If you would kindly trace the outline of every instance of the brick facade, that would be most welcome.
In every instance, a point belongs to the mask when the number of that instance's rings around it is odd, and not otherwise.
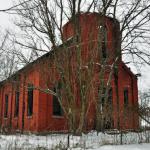
[[[67,130],[68,126],[65,116],[53,116],[53,95],[47,94],[37,89],[33,89],[33,114],[30,116],[27,115],[28,108],[27,104],[28,94],[28,83],[32,83],[35,87],[39,87],[42,89],[46,88],[48,83],[49,87],[53,88],[54,83],[47,81],[55,81],[58,79],[58,75],[56,71],[56,65],[53,61],[52,57],[51,52],[46,54],[32,63],[20,70],[14,75],[8,79],[0,83],[0,126],[3,128],[10,128],[14,130],[21,130],[34,132],[63,131]],[[99,16],[98,14],[94,13],[86,13],[80,15],[81,36],[82,46],[82,55],[83,63],[87,64],[86,63],[91,53],[89,42],[94,42],[93,47],[95,48],[97,44],[98,31],[99,27],[99,21],[103,17],[106,26],[108,30],[107,37],[107,46],[109,58],[108,64],[111,64],[114,60],[114,56],[115,52],[119,50],[121,46],[120,44],[119,25],[118,21],[108,17]],[[131,71],[122,61],[121,54],[118,63],[118,84],[119,106],[119,112],[120,128],[125,129],[137,129],[139,126],[138,114],[128,111],[125,120],[124,117],[124,89],[126,88],[128,91],[129,106],[138,106],[138,99],[137,78]],[[113,75],[111,82],[112,93],[113,111],[114,128],[117,128],[117,123],[118,115],[117,109],[115,81]],[[86,119],[89,129],[93,129],[95,118],[95,107],[93,102],[89,109],[89,111]],[[74,30],[71,21],[63,26],[63,31],[64,41],[74,36]],[[19,110],[18,117],[14,117],[15,111],[15,92],[19,90]],[[95,73],[92,79],[98,83],[99,77],[98,72],[98,68],[95,68]],[[8,95],[8,113],[7,117],[4,117],[6,105],[5,96]],[[74,51],[72,51],[72,71],[76,64],[76,60],[74,57]],[[108,79],[109,70],[105,75],[105,78]],[[98,51],[95,56],[95,63],[97,60]],[[92,93],[90,98],[92,100]],[[59,54],[63,53],[62,50]]]

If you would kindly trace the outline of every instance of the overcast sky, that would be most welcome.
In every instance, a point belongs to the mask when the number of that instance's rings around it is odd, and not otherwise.
[[[0,14],[0,26],[3,28],[7,27],[6,28],[11,26],[11,16],[7,14],[1,13]],[[10,7],[12,4],[12,0],[0,0],[0,9],[4,9]]]
[[[145,90],[150,89],[150,67],[143,66],[141,70],[142,77],[139,77],[138,81],[139,89],[141,90]],[[3,13],[0,13],[0,24],[1,30],[7,29],[8,28],[12,29],[13,23],[12,24],[13,17],[11,15]],[[4,9],[8,8],[12,6],[12,1],[14,0],[0,0],[0,9]],[[131,66],[130,66],[132,71],[135,73],[139,73],[139,71],[133,67]]]

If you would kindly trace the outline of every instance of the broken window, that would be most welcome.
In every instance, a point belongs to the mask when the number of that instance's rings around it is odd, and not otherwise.
[[[8,116],[8,95],[6,93],[5,98],[5,108],[4,117],[7,118]]]
[[[15,108],[14,117],[18,117],[19,111],[19,97],[20,93],[21,92],[17,91],[15,93]]]
[[[57,96],[53,95],[53,115],[56,116],[62,116],[63,115],[63,111],[61,107],[60,103]],[[53,90],[54,90],[55,93],[59,96],[60,96],[61,86],[61,82],[60,82],[56,85],[58,86],[55,86]]]
[[[28,116],[32,116],[33,112],[33,84],[28,84],[28,95],[27,104],[28,102],[27,107],[27,114]]]

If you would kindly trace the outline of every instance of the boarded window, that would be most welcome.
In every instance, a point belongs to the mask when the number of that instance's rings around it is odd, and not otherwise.
[[[126,89],[128,88],[124,89],[124,106],[127,107],[128,105],[128,89]]]
[[[32,116],[33,112],[33,84],[28,84],[28,93],[27,106],[27,114],[28,116]]]
[[[5,98],[5,108],[4,117],[7,118],[8,116],[8,95],[6,93]]]
[[[62,116],[63,114],[63,112],[59,101],[57,96],[53,95],[53,115],[56,116]],[[55,94],[56,92],[58,96],[60,95],[61,85],[60,81],[57,85],[58,86],[55,86],[53,90],[54,90]]]
[[[15,108],[14,117],[18,117],[19,111],[19,97],[20,93],[21,92],[17,91],[15,93]]]

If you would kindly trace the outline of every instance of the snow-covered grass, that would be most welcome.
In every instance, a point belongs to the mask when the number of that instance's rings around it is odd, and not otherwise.
[[[138,144],[124,145],[108,145],[102,146],[96,149],[93,150],[150,150],[150,143],[144,143],[142,144]]]
[[[143,131],[145,132],[133,133],[135,132],[130,132],[122,134],[115,132],[115,134],[111,132],[107,133],[101,133],[97,134],[97,132],[91,132],[87,134],[83,134],[82,136],[74,136],[70,135],[69,138],[69,145],[70,149],[77,150],[85,149],[106,150],[131,150],[129,149],[136,150],[150,150],[150,144],[138,144],[141,143],[146,143],[150,142],[150,131]],[[24,135],[18,134],[16,135],[0,135],[0,150],[29,150],[50,150],[65,149],[68,145],[68,135],[66,134],[51,134],[44,136],[38,136],[33,134],[29,135]],[[124,145],[125,146],[118,146],[121,142],[121,140]],[[127,145],[129,144],[135,144],[133,145]],[[144,147],[146,149],[143,149],[143,145]]]

